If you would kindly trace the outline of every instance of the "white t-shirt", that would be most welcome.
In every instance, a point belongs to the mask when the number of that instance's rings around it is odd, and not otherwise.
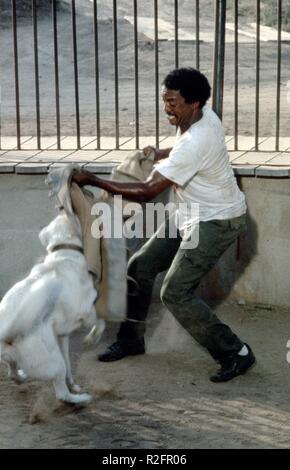
[[[229,159],[224,136],[224,131],[220,119],[210,108],[204,106],[202,110],[203,114],[202,118],[191,126],[185,133],[181,134],[179,129],[177,132],[175,144],[168,157],[155,165],[155,169],[162,175],[176,184],[174,188],[175,201],[177,205],[178,225],[181,230],[193,223],[195,210],[191,211],[190,206],[199,207],[199,220],[203,222],[216,219],[223,220],[240,216],[246,212],[246,206],[245,197],[238,187]]]

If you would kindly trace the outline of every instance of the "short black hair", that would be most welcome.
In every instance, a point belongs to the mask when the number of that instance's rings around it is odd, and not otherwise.
[[[187,68],[180,68],[172,70],[164,79],[163,84],[167,89],[178,90],[185,100],[186,103],[200,102],[200,109],[204,106],[206,102],[209,98],[211,93],[211,88],[207,79],[201,72],[193,68],[189,67]]]

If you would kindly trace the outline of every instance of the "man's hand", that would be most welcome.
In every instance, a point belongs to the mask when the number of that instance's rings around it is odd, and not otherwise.
[[[81,187],[85,186],[86,185],[91,184],[91,179],[92,175],[89,171],[83,170],[74,170],[72,176],[72,182],[74,182],[80,186]]]
[[[160,160],[168,157],[171,150],[171,148],[163,149],[158,149],[152,146],[148,146],[143,149],[143,154],[148,158],[153,152],[154,157],[154,161],[158,161]]]
[[[156,159],[156,155],[157,149],[155,147],[151,146],[146,146],[148,147],[143,148],[143,154],[148,158],[153,152],[154,157],[154,161]]]

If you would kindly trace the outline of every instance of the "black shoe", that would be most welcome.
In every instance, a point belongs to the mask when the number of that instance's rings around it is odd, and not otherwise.
[[[236,354],[227,358],[221,362],[221,368],[209,379],[213,382],[218,383],[222,382],[226,382],[238,376],[243,374],[252,366],[253,366],[256,360],[254,355],[250,347],[245,343],[249,351],[247,355],[243,356]]]
[[[102,353],[98,355],[98,360],[102,362],[110,362],[119,360],[127,356],[132,355],[145,354],[145,348],[143,340],[132,344],[127,344],[127,345],[122,342],[117,341],[110,346]]]

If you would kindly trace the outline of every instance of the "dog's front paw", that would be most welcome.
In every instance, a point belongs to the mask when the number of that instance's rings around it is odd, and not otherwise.
[[[94,325],[86,337],[83,339],[83,343],[87,345],[91,345],[94,344],[95,340],[95,334],[97,329]]]

